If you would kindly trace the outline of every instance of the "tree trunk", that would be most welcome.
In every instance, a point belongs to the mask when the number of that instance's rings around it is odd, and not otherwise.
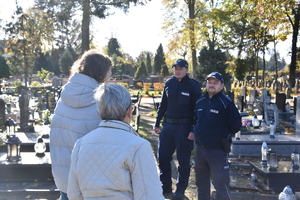
[[[297,46],[297,40],[299,28],[300,10],[300,5],[299,3],[297,10],[295,11],[294,20],[293,30],[292,43],[292,53],[290,66],[289,83],[290,87],[294,87],[295,85],[295,78],[296,64]]]
[[[262,82],[262,87],[266,88],[264,87],[266,87],[265,80],[265,70],[266,66],[265,55],[265,47],[263,47],[263,67]]]
[[[89,50],[89,34],[90,16],[90,0],[83,0],[83,4],[82,8],[83,8],[82,27],[82,53],[83,53],[88,50]]]
[[[195,72],[197,65],[196,49],[195,42],[195,20],[195,0],[189,0],[188,3],[189,15],[189,19],[190,37],[191,48],[192,60],[192,64],[193,74],[194,76]]]
[[[274,55],[275,63],[274,61],[275,65],[275,80],[276,88],[275,86],[276,90],[275,92],[277,93],[278,91],[278,84],[277,86],[278,78],[278,68],[277,55],[276,46],[276,42],[274,38]]]

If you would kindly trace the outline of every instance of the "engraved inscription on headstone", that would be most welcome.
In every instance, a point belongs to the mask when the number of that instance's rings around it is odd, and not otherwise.
[[[267,104],[266,109],[264,109],[265,118],[266,122],[267,125],[269,126],[272,121],[274,122],[275,126],[277,126],[279,122],[279,111],[277,107],[277,105],[272,103],[273,104]]]

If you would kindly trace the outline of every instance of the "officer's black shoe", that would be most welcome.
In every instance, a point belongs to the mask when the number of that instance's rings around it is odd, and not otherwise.
[[[173,200],[184,200],[184,191],[180,190],[175,190],[177,191],[173,194],[172,199]]]

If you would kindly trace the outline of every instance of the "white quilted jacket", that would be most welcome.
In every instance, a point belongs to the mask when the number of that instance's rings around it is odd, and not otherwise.
[[[97,107],[93,95],[96,88],[99,84],[96,80],[86,75],[78,73],[75,73],[64,87],[54,113],[54,116],[51,122],[50,141],[50,152],[52,164],[52,172],[57,188],[66,193],[67,191],[68,175],[71,162],[71,153],[77,139],[80,138],[89,132],[97,128],[101,120],[97,112]]]
[[[77,141],[72,154],[71,161],[71,166],[67,193],[70,200],[80,200],[82,199],[97,200],[164,200],[153,153],[149,142],[143,138],[139,137],[129,125],[123,122],[114,120],[106,121],[103,120],[97,129],[89,133]]]

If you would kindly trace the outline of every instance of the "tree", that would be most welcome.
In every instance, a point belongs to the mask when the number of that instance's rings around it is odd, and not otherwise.
[[[150,52],[147,53],[146,63],[148,74],[151,74],[152,72],[152,66],[151,61]]]
[[[168,45],[168,53],[172,55],[169,56],[177,57],[179,55],[185,59],[186,55],[190,56],[192,60],[192,72],[196,71],[197,61],[196,50],[198,49],[201,42],[206,41],[206,33],[207,28],[210,23],[204,22],[210,17],[204,16],[209,12],[206,6],[207,1],[186,0],[182,1],[175,0],[163,0],[163,4],[165,8],[167,15],[165,15],[163,28],[168,35],[173,35],[173,38]]]
[[[248,72],[250,68],[248,60],[239,58],[237,58],[234,63],[235,63],[236,66],[234,71],[234,75],[239,81],[243,81],[246,74],[246,72]]]
[[[2,56],[0,56],[0,78],[9,78],[10,75],[9,68],[4,57]]]
[[[292,0],[262,0],[264,1],[259,1],[258,6],[257,12],[260,17],[266,19],[268,22],[268,26],[273,30],[277,32],[275,37],[274,33],[274,43],[276,43],[276,39],[279,39],[283,41],[286,39],[288,34],[290,34],[290,30],[292,30],[292,42],[291,57],[290,70],[289,83],[291,87],[294,87],[295,83],[296,60],[297,48],[297,40],[299,32],[300,10],[300,2]],[[275,54],[276,57],[276,51]]]
[[[147,2],[144,0],[131,0],[121,1],[109,0],[105,1],[93,0],[72,0],[74,1],[66,0],[35,0],[35,4],[46,12],[52,14],[57,22],[66,22],[66,26],[70,28],[73,24],[67,25],[72,22],[72,17],[77,18],[79,16],[75,16],[80,9],[81,13],[81,51],[82,53],[90,49],[90,45],[91,39],[90,30],[90,26],[92,17],[94,16],[101,19],[105,19],[105,17],[112,14],[108,10],[113,7],[123,10],[126,14],[132,4],[137,5],[143,5]],[[67,32],[71,34],[68,30]]]
[[[31,71],[32,67],[29,63],[33,62],[33,58],[35,55],[35,50],[33,42],[33,38],[32,34],[34,33],[35,23],[33,19],[27,14],[23,13],[22,8],[17,6],[16,14],[18,15],[16,23],[11,22],[7,24],[5,30],[9,37],[7,44],[7,48],[10,55],[8,58],[8,62],[11,68],[12,74],[19,76],[24,75],[24,79],[25,85],[27,88],[28,72]]]
[[[107,50],[107,54],[110,56],[114,55],[122,57],[122,54],[120,49],[121,47],[117,39],[115,38],[110,38],[109,42],[108,43]]]
[[[169,71],[167,65],[163,65],[161,71],[161,76],[164,77],[169,76]]]
[[[205,47],[201,50],[199,54],[198,61],[200,64],[197,69],[195,75],[196,79],[200,81],[204,81],[206,76],[212,72],[218,72],[222,74],[224,78],[227,89],[231,89],[229,88],[228,88],[230,77],[230,75],[226,73],[227,64],[226,63],[227,61],[225,53],[220,50],[220,48],[216,48],[214,42],[208,41],[208,47],[209,48]]]
[[[154,59],[154,73],[156,73],[160,74],[162,66],[165,65],[166,65],[165,58],[165,57],[162,44],[160,42],[160,44],[156,52]]]
[[[141,75],[145,75],[148,76],[148,75],[145,63],[146,62],[142,61],[139,67],[138,67],[136,72],[134,76],[135,78],[139,78]]]
[[[68,75],[70,73],[70,69],[73,64],[74,60],[69,50],[70,49],[66,49],[61,57],[59,61],[60,71],[65,74]]]

